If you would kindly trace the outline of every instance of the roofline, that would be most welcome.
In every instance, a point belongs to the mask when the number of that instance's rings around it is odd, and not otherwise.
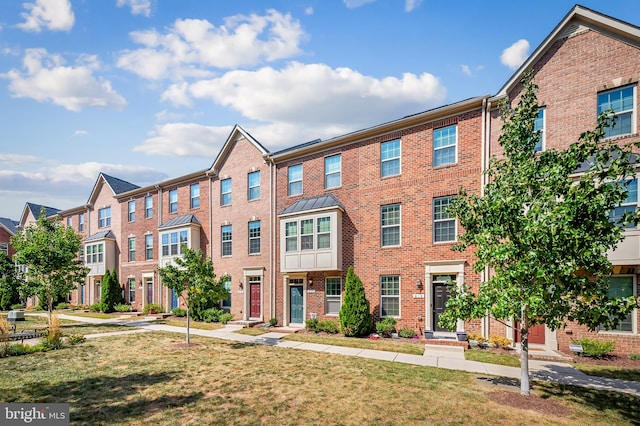
[[[295,216],[306,215],[313,213],[332,210],[338,210],[344,213],[345,211],[343,207],[339,205],[332,205],[334,206],[324,207],[313,209],[289,213],[278,213],[276,217],[282,218]]]
[[[576,4],[554,28],[525,61],[490,100],[492,102],[505,96],[521,80],[525,70],[529,69],[531,65],[537,62],[540,58],[549,48],[569,22],[575,19],[590,26],[603,27],[610,33],[619,37],[628,43],[633,43],[635,38],[635,46],[640,45],[640,27],[598,12],[578,4]]]
[[[119,194],[114,197],[119,200],[123,198],[131,197],[139,194],[158,190],[156,189],[165,188],[186,181],[192,180],[199,177],[209,177],[208,169],[202,169],[195,172],[169,179],[161,182],[138,188],[125,192]]]
[[[85,204],[85,205],[69,208],[70,209],[60,210],[57,214],[57,216],[64,216],[72,213],[86,211],[88,207],[89,206]]]
[[[8,228],[1,222],[0,223],[0,227],[4,228],[7,232],[13,236],[15,235],[15,232],[12,231]],[[18,227],[18,225],[16,225],[16,230]]]
[[[211,175],[217,176],[220,168],[220,164],[224,158],[226,158],[231,150],[231,146],[238,138],[239,134],[243,136],[255,147],[259,150],[263,158],[267,159],[270,153],[266,148],[244,129],[236,123],[233,128],[218,154],[212,164],[207,173]]]
[[[306,143],[274,153],[269,156],[274,163],[285,161],[290,159],[320,151],[345,145],[378,135],[392,132],[415,126],[415,125],[444,118],[477,108],[481,108],[484,100],[490,97],[490,95],[486,95],[467,99],[462,101],[434,108],[430,110],[407,116],[397,120],[392,121],[330,139],[313,143]]]
[[[195,226],[203,228],[201,223],[191,222],[187,222],[189,223],[176,224],[167,226],[165,225],[159,225],[157,228],[158,231],[163,230],[178,228],[183,228]]]

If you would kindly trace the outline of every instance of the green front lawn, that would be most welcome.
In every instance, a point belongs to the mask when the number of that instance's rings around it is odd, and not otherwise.
[[[577,363],[573,365],[574,367],[588,375],[623,380],[640,382],[640,369],[630,369],[614,366],[591,365]]]

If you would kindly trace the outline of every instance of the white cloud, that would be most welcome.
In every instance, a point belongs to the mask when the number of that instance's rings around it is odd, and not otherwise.
[[[366,4],[373,2],[377,0],[343,0],[343,1],[347,8],[352,9],[360,7]]]
[[[505,65],[512,69],[516,69],[528,58],[530,45],[528,41],[524,39],[520,39],[513,44],[509,48],[504,49],[500,57],[501,62]]]
[[[191,157],[207,157],[212,158],[219,152],[234,126],[214,127],[191,123],[168,123],[166,124],[157,125],[154,131],[150,132],[150,137],[133,149],[151,155],[159,155],[170,156],[168,155]]]
[[[40,32],[43,27],[53,31],[70,31],[74,25],[75,17],[69,0],[36,0],[35,3],[23,3],[24,8],[30,12],[20,14],[26,21],[16,26],[27,31]]]
[[[89,134],[88,131],[84,130],[77,130],[72,134],[75,136],[84,136]]]
[[[182,119],[183,115],[183,114],[172,112],[165,110],[163,110],[155,114],[155,120],[160,123],[163,122],[176,121]]]
[[[19,154],[5,153],[0,153],[0,163],[15,164],[32,163],[41,161],[38,157],[30,155]]]
[[[45,49],[26,49],[23,61],[24,72],[14,69],[0,76],[10,80],[9,89],[13,97],[22,98],[29,98],[42,102],[51,102],[72,111],[80,111],[85,108],[92,107],[97,107],[121,110],[127,106],[126,100],[112,88],[110,82],[94,77],[93,72],[98,70],[99,62],[95,56],[82,56],[78,58],[76,66],[65,66],[63,58],[58,55],[48,54]]]
[[[169,87],[161,96],[161,101],[170,101],[173,105],[178,106],[183,106],[190,107],[193,103],[190,97],[187,92],[188,90],[188,83],[184,82],[181,83],[173,84],[169,86]]]
[[[256,71],[232,71],[218,78],[200,81],[189,85],[188,92],[193,98],[209,99],[220,105],[234,109],[249,119],[261,122],[292,123],[302,126],[334,126],[338,128],[356,129],[397,118],[439,105],[446,99],[446,90],[436,77],[428,73],[417,75],[406,72],[401,78],[389,77],[379,79],[361,74],[348,68],[332,68],[323,64],[305,64],[294,62],[281,70],[265,67]]]
[[[461,67],[462,72],[468,76],[472,76],[472,74],[471,70],[469,66],[465,64],[462,64]]]
[[[151,12],[151,4],[150,0],[117,0],[117,7],[130,6],[132,15],[138,15],[140,14],[149,17]]]
[[[405,11],[407,12],[411,12],[417,8],[422,2],[422,0],[406,0],[405,3]]]
[[[313,15],[314,13],[314,11],[313,7],[310,6],[306,8],[305,9],[304,13],[307,15]]]
[[[132,72],[144,78],[155,80],[169,78],[179,80],[186,77],[205,78],[213,75],[212,69],[231,69],[243,66],[254,66],[261,63],[283,59],[298,55],[302,52],[299,45],[306,36],[299,22],[292,18],[290,14],[283,14],[271,9],[264,15],[238,15],[225,18],[223,25],[217,27],[208,21],[201,19],[179,19],[163,34],[153,30],[131,32],[129,37],[143,48],[122,52],[117,62],[117,66]]]

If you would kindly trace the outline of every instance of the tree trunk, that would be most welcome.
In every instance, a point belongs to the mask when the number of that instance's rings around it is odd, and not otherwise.
[[[48,295],[47,306],[48,304],[48,320],[49,328],[51,327],[52,323],[52,319],[53,301],[53,297],[52,295]]]
[[[521,352],[520,356],[521,372],[521,395],[526,396],[530,396],[529,370],[528,355],[528,329],[529,327],[528,320],[525,314],[525,307],[523,306],[521,314],[520,323]]]
[[[186,344],[188,345],[190,342],[190,316],[189,307],[187,304],[186,311]]]

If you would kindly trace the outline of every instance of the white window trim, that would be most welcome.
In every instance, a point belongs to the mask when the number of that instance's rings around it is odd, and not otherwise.
[[[132,200],[128,202],[128,222],[135,222],[136,207],[135,200]]]
[[[129,262],[134,262],[136,259],[136,239],[135,237],[131,237],[127,239],[128,245],[128,251],[127,249],[128,256],[127,258]],[[133,241],[133,248],[132,250],[131,244]],[[133,261],[131,258],[132,252],[133,254]]]
[[[221,206],[225,206],[232,205],[232,182],[231,178],[226,178],[219,181],[221,182],[220,187],[220,204]],[[229,189],[227,192],[223,192],[223,182],[227,182],[227,180],[230,184]],[[229,194],[229,201],[228,203],[224,203],[224,199],[226,194]]]
[[[200,203],[201,199],[200,194],[200,185],[201,184],[197,183],[189,186],[190,196],[190,209],[196,209],[200,208]],[[193,190],[197,185],[198,191],[198,195],[196,196],[193,195]],[[194,200],[198,198],[198,206],[194,206]]]
[[[230,223],[229,225],[225,225],[221,226],[220,230],[221,234],[220,233],[221,241],[220,239],[221,244],[220,248],[221,248],[220,256],[223,257],[232,257],[233,253],[233,227]],[[230,234],[231,236],[232,237],[228,240],[224,240],[224,235],[223,228],[227,227],[228,226],[231,230]],[[228,243],[231,247],[231,253],[229,254],[224,254],[224,251],[225,243]]]
[[[540,140],[541,144],[541,149],[538,151],[534,151],[537,152],[544,152],[546,149],[546,135],[547,131],[546,118],[547,114],[546,113],[546,106],[540,106],[538,111],[542,111],[542,125],[541,132],[541,136]]]
[[[153,215],[153,200],[152,196],[146,196],[145,199],[145,218],[151,218]],[[147,200],[150,200],[150,205],[147,204]]]
[[[173,189],[168,192],[169,193],[168,198],[169,203],[168,204],[168,209],[170,214],[177,213],[179,205],[178,204],[178,191],[177,189]],[[172,194],[175,194],[175,201],[172,201]],[[175,210],[172,210],[172,205],[175,204]]]
[[[458,140],[459,136],[458,127],[458,123],[451,125],[440,127],[433,129],[433,159],[432,163],[435,168],[450,166],[458,164],[458,155],[459,151],[458,146]],[[435,135],[436,131],[448,128],[450,127],[455,127],[456,130],[455,135],[455,140],[454,144],[443,146],[436,148],[435,145]],[[436,165],[435,162],[435,155],[436,151],[446,149],[451,147],[453,145],[455,154],[453,163],[449,163]]]
[[[631,136],[637,134],[637,126],[636,122],[637,112],[637,84],[632,85],[626,85],[598,92],[596,96],[596,108],[598,108],[599,104],[597,99],[599,95],[622,90],[628,87],[632,88],[633,103],[633,107],[631,111],[631,126],[630,133],[611,136],[604,139],[613,139]],[[618,112],[614,112],[615,116],[629,112],[629,110],[625,110]]]
[[[159,232],[159,251],[158,256],[159,260],[162,259],[167,259],[179,256],[182,254],[181,248],[182,244],[180,240],[180,234],[185,231],[187,238],[185,243],[190,249],[191,245],[191,230],[188,228],[173,228],[171,229],[163,230]],[[177,242],[178,246],[176,254],[171,254],[171,236],[172,232],[177,234]],[[168,241],[167,248],[168,246],[168,254],[166,255],[163,254],[163,249],[164,245],[162,239],[163,235],[167,235]]]
[[[295,196],[302,195],[304,191],[303,186],[303,180],[304,168],[302,164],[295,164],[297,165],[289,166],[287,169],[287,182],[288,196]],[[296,166],[300,166],[301,173],[300,174],[300,179],[298,180],[290,180],[289,175],[290,177],[289,171],[291,167],[298,167]],[[291,190],[291,184],[296,182],[300,182],[300,192],[295,194],[292,194],[290,188]]]
[[[327,310],[328,295],[327,292],[327,281],[330,279],[337,279],[339,282],[339,286],[340,292],[339,297],[340,303],[340,307],[342,307],[343,299],[343,292],[342,288],[343,284],[342,281],[342,277],[338,276],[326,276],[325,279],[325,298],[324,302],[325,316],[331,317],[335,317],[339,316],[339,311],[335,313],[329,313]],[[330,296],[336,298],[335,294]]]
[[[260,169],[255,171],[251,172],[248,173],[247,178],[247,200],[249,201],[253,201],[260,200],[261,198],[261,173]],[[250,177],[255,174],[257,174],[259,178],[258,179],[258,184],[253,186],[252,187],[250,181],[251,181]],[[259,195],[255,198],[251,198],[251,190],[255,188],[258,188]]]
[[[380,305],[380,318],[394,318],[398,319],[402,317],[402,279],[401,275],[397,274],[380,274],[379,279]],[[391,296],[382,294],[382,277],[395,277],[398,276],[398,295]],[[382,304],[383,298],[398,298],[398,315],[382,315]]]
[[[324,189],[327,190],[331,189],[340,188],[342,185],[342,154],[340,153],[341,154],[336,154],[325,156],[323,160],[324,164]],[[332,158],[334,157],[339,157],[340,159],[340,167],[338,171],[331,172],[331,173],[327,173],[327,166],[326,161],[328,158]],[[339,174],[340,178],[340,181],[338,185],[329,187],[327,185],[327,176],[330,174],[330,175]]]
[[[284,251],[288,253],[313,252],[321,251],[320,252],[332,250],[333,224],[334,219],[331,215],[325,214],[314,214],[316,215],[296,217],[295,219],[285,220]],[[286,224],[296,222],[296,250],[287,250],[287,246],[286,243],[288,238],[292,238],[295,236],[286,236]],[[329,232],[318,232],[318,219],[329,218],[330,221]],[[330,247],[318,248],[318,235],[329,235]],[[302,249],[302,236],[313,236],[313,248],[309,249]],[[302,221],[312,221],[312,234],[302,234]]]
[[[402,173],[402,142],[401,138],[400,138],[380,143],[380,177],[383,179],[401,175]],[[394,142],[398,142],[400,151],[397,157],[389,158],[385,160],[382,159],[382,149],[383,145],[392,143]],[[391,161],[398,159],[399,166],[398,173],[395,174],[383,175],[383,163]]]
[[[389,204],[380,206],[380,243],[382,248],[399,247],[402,245],[402,207],[401,203],[396,203],[394,204]],[[382,220],[382,212],[383,208],[392,206],[396,206],[396,204],[399,208],[399,214],[400,216],[398,224],[390,225],[383,225]],[[399,243],[396,245],[383,245],[383,229],[387,228],[396,227],[396,225],[399,229]]]
[[[105,207],[98,210],[98,227],[99,229],[111,227],[111,207],[109,206]],[[103,212],[104,210],[105,214],[104,218],[100,218],[100,212]],[[105,222],[102,224],[101,226],[101,222]]]
[[[249,221],[247,226],[248,234],[248,254],[252,256],[259,255],[261,254],[262,238],[262,224],[260,220],[256,220],[254,221]],[[260,225],[259,227],[260,235],[257,237],[252,237],[251,234],[251,229],[250,227],[251,223],[255,223],[256,222]],[[258,240],[259,244],[258,242],[259,250],[256,252],[251,252],[251,241],[253,240]]]
[[[437,197],[433,198],[432,213],[432,221],[433,225],[432,230],[432,238],[434,244],[450,244],[458,242],[458,221],[456,217],[445,219],[435,219],[435,200],[442,198],[451,198],[454,196],[447,196]],[[436,241],[435,223],[440,222],[449,221],[454,220],[454,227],[455,235],[453,240],[441,241]]]
[[[632,326],[632,331],[608,330],[598,330],[598,334],[606,335],[625,336],[630,336],[637,335],[638,333],[637,308],[631,311]],[[616,274],[611,276],[620,277],[632,277],[632,284],[633,296],[637,298],[638,297],[638,293],[637,276],[633,274]]]
[[[146,234],[145,237],[145,260],[153,260],[153,235],[149,234]],[[148,251],[149,247],[151,250],[151,257],[148,256]],[[148,245],[148,244],[149,236],[151,241],[151,246]]]

